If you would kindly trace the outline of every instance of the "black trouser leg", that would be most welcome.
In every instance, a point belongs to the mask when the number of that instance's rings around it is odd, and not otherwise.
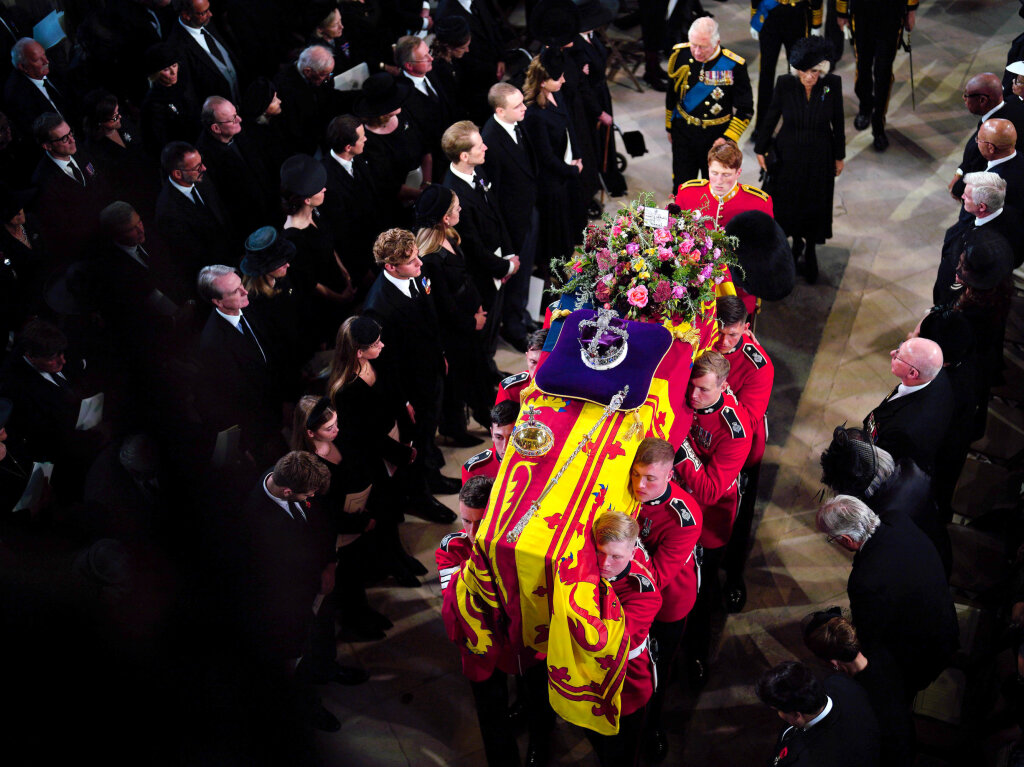
[[[757,491],[761,464],[760,462],[742,470],[739,480],[742,492],[737,514],[724,557],[724,568],[726,572],[726,582],[742,578],[749,548],[750,536],[757,498]]]
[[[657,685],[653,695],[647,707],[648,713],[647,719],[649,730],[661,728],[661,713],[667,688],[672,678],[673,665],[677,651],[681,643],[686,625],[686,618],[677,621],[669,622],[654,621],[650,631],[651,636],[656,640],[657,650],[656,670],[657,674]]]
[[[523,674],[524,686],[526,693],[527,723],[530,745],[540,749],[546,754],[551,731],[555,722],[555,714],[549,703],[547,669],[543,661],[526,670]]]
[[[701,580],[700,587],[694,607],[686,621],[685,646],[688,657],[707,661],[710,651],[711,617],[721,606],[721,588],[718,572],[724,557],[726,546],[713,549],[704,548],[701,569]]]
[[[703,178],[708,178],[707,154],[715,140],[724,133],[726,125],[705,129],[690,125],[678,118],[672,123],[672,158],[673,182],[672,193],[674,197],[679,186],[687,181],[697,178],[702,174]]]
[[[668,0],[640,0],[639,5],[640,9],[641,31],[644,50],[650,62],[651,58],[657,63],[660,59],[660,54],[664,46],[666,34],[666,18],[668,6]]]
[[[520,763],[516,740],[508,716],[508,676],[504,672],[496,671],[487,680],[470,683],[472,690],[487,761],[489,767],[519,767]]]
[[[873,82],[872,78],[873,66],[878,40],[876,36],[877,31],[869,18],[858,16],[851,19],[852,31],[852,39],[856,62],[854,91],[858,101],[858,114],[871,114],[873,107]]]
[[[893,65],[898,46],[902,25],[901,21],[888,20],[879,31],[878,40],[873,67],[873,85],[874,89],[872,115],[872,132],[876,135],[884,132],[887,110],[893,82]]]
[[[642,707],[636,711],[620,718],[620,728],[618,734],[611,736],[601,735],[590,730],[586,730],[586,734],[598,758],[601,767],[633,767],[637,762],[640,735],[644,727],[644,721],[645,709]]]

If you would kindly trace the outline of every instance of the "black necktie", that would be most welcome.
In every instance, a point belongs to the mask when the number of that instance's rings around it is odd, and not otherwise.
[[[289,501],[289,504],[293,513],[293,516],[296,521],[302,520],[300,521],[306,522],[307,518],[304,511],[301,507],[299,503],[294,501]]]
[[[201,34],[207,45],[211,56],[213,57],[222,64],[226,64],[223,57],[220,52],[215,40],[205,28],[201,28]]]
[[[44,89],[45,89],[49,99],[54,106],[57,107],[57,99],[61,98],[61,95],[59,91],[49,80],[44,78]]]
[[[424,84],[429,98],[436,103],[440,99],[436,91],[428,79],[424,76]]]
[[[83,186],[87,185],[86,184],[85,179],[81,171],[77,165],[74,161],[69,161],[69,166],[73,174],[76,181]]]
[[[199,194],[195,186],[193,186],[191,193],[191,197],[198,208],[206,209],[206,206],[203,200]]]
[[[514,126],[514,131],[517,144],[521,146],[523,145],[524,139],[523,133],[521,128],[518,122]]]
[[[141,245],[136,247],[136,251],[137,255],[142,263],[148,267],[149,255]]]
[[[415,279],[409,280],[410,297],[414,300],[418,300],[420,293],[417,287]]]
[[[266,361],[266,357],[259,342],[246,319],[242,316],[239,322],[239,328],[245,337],[254,343],[265,363]]]

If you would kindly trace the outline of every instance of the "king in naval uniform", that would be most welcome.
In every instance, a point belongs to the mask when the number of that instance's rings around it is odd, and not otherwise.
[[[675,45],[667,67],[671,85],[666,94],[666,126],[673,152],[673,189],[683,182],[709,173],[706,162],[708,151],[719,138],[738,140],[748,126],[754,111],[753,94],[744,58],[719,46],[718,24],[710,17],[701,17],[692,24],[688,33],[689,42]]]

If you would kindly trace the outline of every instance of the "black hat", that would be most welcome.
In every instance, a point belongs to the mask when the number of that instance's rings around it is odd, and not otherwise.
[[[293,258],[296,251],[295,245],[289,240],[279,235],[278,231],[272,226],[264,226],[249,235],[245,242],[246,255],[241,260],[240,268],[243,274],[251,277],[255,277],[267,274],[283,266]]]
[[[35,189],[21,190],[13,189],[3,182],[0,182],[0,222],[7,223],[23,209],[32,199],[35,193]]]
[[[824,37],[809,36],[798,40],[794,43],[789,56],[791,66],[800,71],[808,71],[821,62],[826,60],[832,63],[834,55],[831,43]]]
[[[303,24],[301,29],[305,32],[312,32],[336,9],[340,10],[339,4],[331,0],[314,0],[305,10],[302,15]]]
[[[922,321],[920,327],[920,337],[936,342],[942,350],[943,362],[955,366],[966,359],[974,346],[974,333],[969,320],[958,310],[937,310],[928,314]]]
[[[834,429],[832,442],[821,455],[820,462],[822,469],[822,482],[839,494],[846,494],[861,498],[873,481],[877,473],[877,456],[873,446],[860,429],[839,426]]]
[[[578,30],[582,32],[596,29],[607,24],[618,15],[620,5],[619,0],[582,0],[577,3],[580,20]]]
[[[569,0],[540,0],[534,8],[529,18],[529,28],[532,35],[544,45],[561,48],[574,40],[580,30],[580,14],[576,4]]]
[[[282,191],[303,198],[312,197],[325,188],[327,177],[326,169],[311,156],[303,154],[297,154],[290,157],[282,164],[280,173]]]
[[[464,17],[456,15],[450,15],[435,20],[433,31],[438,42],[453,47],[462,46],[471,36],[471,30],[468,22]]]
[[[736,252],[742,270],[735,270],[733,274],[734,282],[752,295],[765,300],[781,300],[791,293],[795,284],[795,268],[792,253],[784,232],[771,216],[760,211],[751,211],[742,212],[730,221],[725,230],[727,235],[737,237],[739,241]]]
[[[13,403],[10,399],[4,398],[0,398],[0,429],[3,429],[6,425],[13,409]]]
[[[409,95],[412,89],[412,85],[406,77],[395,78],[385,71],[372,75],[363,82],[362,89],[362,94],[354,110],[355,116],[362,118],[373,118],[390,113],[400,108]]]
[[[260,75],[246,89],[240,104],[240,112],[245,120],[255,120],[264,114],[276,95],[276,88],[270,80]]]
[[[539,56],[540,63],[550,79],[557,80],[564,74],[566,66],[565,63],[565,56],[560,48],[549,47],[542,50]]]
[[[381,336],[381,327],[376,321],[369,317],[365,316],[357,316],[353,320],[350,326],[352,336],[356,343],[361,346],[369,346],[376,342]]]
[[[176,48],[172,45],[165,42],[161,42],[150,46],[145,52],[145,65],[147,74],[153,74],[167,68],[173,64],[180,62],[180,56]]]
[[[999,233],[986,227],[976,227],[974,231],[969,233],[965,246],[962,265],[956,270],[961,282],[970,287],[981,290],[988,290],[996,287],[1011,273],[1013,264],[1013,253],[1006,239]]]
[[[430,184],[421,194],[415,205],[415,212],[416,216],[414,229],[431,228],[437,225],[450,209],[453,196],[452,191],[438,184]]]

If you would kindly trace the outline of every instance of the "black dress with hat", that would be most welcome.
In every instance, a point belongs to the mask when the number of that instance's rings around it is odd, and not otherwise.
[[[287,401],[296,400],[300,393],[301,371],[303,366],[316,350],[316,342],[309,330],[311,296],[299,292],[287,275],[276,279],[274,295],[267,295],[257,290],[249,290],[249,304],[244,312],[255,319],[275,360],[282,361],[276,372],[280,379],[276,385]]]
[[[0,225],[0,348],[5,348],[10,331],[17,331],[27,318],[39,310],[43,285],[56,266],[43,245],[34,217],[28,216],[24,228],[29,244],[27,245],[9,232],[6,226]]]
[[[194,143],[201,130],[199,118],[200,106],[188,83],[183,78],[183,72],[179,69],[179,81],[174,85],[168,87],[153,83],[142,102],[140,121],[140,130],[144,148],[151,156],[158,158],[165,145],[173,141],[183,141]]]
[[[347,307],[322,296],[315,291],[318,284],[338,293],[344,292],[349,286],[348,281],[335,260],[334,239],[326,220],[314,210],[312,223],[304,229],[290,227],[283,229],[283,236],[295,245],[296,252],[292,260],[289,274],[298,294],[309,301],[311,333],[317,344],[326,343],[332,347],[339,326],[349,313]]]
[[[123,146],[104,136],[89,141],[88,148],[96,164],[117,191],[120,199],[131,203],[144,220],[151,220],[155,214],[155,204],[160,191],[160,172],[154,155],[145,150],[139,129],[127,115],[122,115],[122,127],[118,132],[123,142]]]
[[[788,236],[806,239],[808,243],[823,243],[832,237],[832,214],[835,177],[835,161],[845,158],[845,137],[841,78],[834,74],[825,75],[814,85],[809,98],[798,77],[786,74],[779,77],[755,147],[756,154],[765,154],[768,150],[780,118],[783,124],[774,140],[779,159],[779,169],[765,186],[765,190],[773,197],[774,217]]]

